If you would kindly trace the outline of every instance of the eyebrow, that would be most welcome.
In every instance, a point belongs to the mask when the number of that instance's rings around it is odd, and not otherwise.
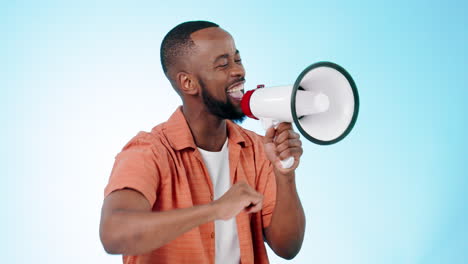
[[[215,64],[217,61],[221,59],[225,59],[229,58],[230,55],[226,53],[226,54],[219,55],[214,61]],[[240,53],[239,50],[236,49],[236,51],[234,55],[238,55]]]

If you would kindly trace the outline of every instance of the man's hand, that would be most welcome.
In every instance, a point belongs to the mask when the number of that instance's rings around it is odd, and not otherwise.
[[[301,140],[299,138],[299,134],[293,131],[291,123],[280,123],[277,128],[271,127],[267,130],[264,138],[265,150],[267,157],[274,165],[277,170],[282,174],[287,174],[295,170],[299,164],[300,158],[303,152]],[[280,161],[292,156],[294,159],[294,163],[292,167],[287,169],[283,168]]]
[[[259,211],[262,209],[263,199],[263,195],[257,192],[245,182],[238,182],[231,187],[224,195],[217,200],[213,202],[213,205],[216,206],[216,219],[227,220],[233,218],[243,210],[245,209],[247,213],[254,213]]]

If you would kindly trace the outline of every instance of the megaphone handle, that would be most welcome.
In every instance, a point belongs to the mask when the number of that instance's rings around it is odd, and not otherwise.
[[[270,127],[274,126],[275,130],[276,129],[279,123],[277,120],[274,120],[270,118],[260,118],[260,119],[262,123],[262,127],[263,125],[264,130],[268,130]]]
[[[274,126],[275,130],[277,128],[280,122],[277,120],[276,120],[269,118],[261,118],[261,121],[263,126],[265,130],[269,129],[272,126]],[[284,169],[288,169],[292,167],[294,163],[294,157],[290,156],[290,157],[280,161],[282,166]]]

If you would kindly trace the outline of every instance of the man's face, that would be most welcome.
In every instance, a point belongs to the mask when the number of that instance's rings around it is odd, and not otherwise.
[[[245,78],[245,71],[242,64],[239,52],[236,48],[234,41],[228,33],[220,28],[212,27],[195,32],[190,36],[196,45],[194,53],[191,58],[192,71],[198,79],[204,104],[209,112],[223,119],[230,119],[240,123],[245,117],[240,106],[240,102],[243,95]]]

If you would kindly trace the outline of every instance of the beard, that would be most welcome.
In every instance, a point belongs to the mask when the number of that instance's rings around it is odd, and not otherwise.
[[[199,80],[202,91],[202,96],[205,106],[211,114],[212,114],[223,119],[228,119],[234,122],[239,124],[243,122],[246,118],[245,114],[228,99],[225,101],[218,100],[211,95],[207,89],[203,81]]]

